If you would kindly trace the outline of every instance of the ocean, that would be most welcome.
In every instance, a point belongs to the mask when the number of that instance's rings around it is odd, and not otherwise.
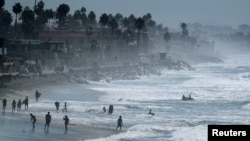
[[[88,84],[78,84],[61,87],[58,89],[47,90],[37,102],[31,100],[29,113],[30,111],[43,120],[45,115],[49,110],[52,114],[53,122],[63,123],[62,119],[65,114],[69,116],[71,124],[78,125],[82,124],[87,126],[91,126],[104,128],[115,131],[117,118],[122,115],[124,125],[119,134],[112,135],[108,137],[96,139],[89,139],[88,141],[178,141],[207,141],[207,126],[213,124],[224,124],[228,125],[237,124],[250,124],[250,54],[236,54],[224,58],[224,63],[207,63],[192,65],[196,69],[192,71],[184,70],[177,71],[169,70],[164,70],[160,76],[153,75],[149,76],[144,76],[137,80],[116,80],[109,83],[104,81],[96,82],[91,82]],[[66,101],[68,105],[68,112],[64,113],[61,111],[57,112],[54,103],[55,101],[60,101],[61,108]],[[104,113],[102,108],[105,106],[107,110],[111,104],[114,108],[113,114]],[[183,95],[187,96],[190,94],[195,99],[191,101],[181,101]],[[151,108],[154,115],[147,114]],[[10,113],[4,116],[12,117]]]

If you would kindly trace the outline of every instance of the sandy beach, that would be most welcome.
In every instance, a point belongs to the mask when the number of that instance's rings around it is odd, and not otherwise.
[[[1,128],[0,135],[1,140],[6,141],[18,140],[19,141],[29,141],[27,140],[38,141],[64,141],[62,140],[69,141],[67,140],[76,141],[82,141],[88,139],[94,139],[106,137],[111,135],[121,133],[113,128],[108,129],[104,127],[100,127],[94,126],[94,127],[81,124],[82,125],[78,125],[70,123],[67,132],[65,131],[63,121],[60,124],[52,122],[51,126],[48,132],[44,132],[44,124],[45,122],[44,117],[37,117],[37,121],[35,129],[32,129],[32,125],[30,119],[30,111],[24,111],[22,105],[22,112],[11,112],[11,103],[14,98],[17,102],[18,98],[23,100],[28,95],[30,103],[35,102],[35,90],[42,90],[44,94],[53,89],[58,89],[65,86],[75,85],[65,80],[64,75],[53,74],[49,74],[49,76],[35,77],[30,77],[18,79],[12,81],[8,83],[6,87],[0,89],[1,110],[0,120],[0,124]],[[2,100],[5,97],[7,100],[7,106],[5,114],[2,109]]]
[[[6,141],[17,141],[15,140],[22,141],[55,141],[82,141],[88,139],[94,139],[106,137],[111,135],[119,133],[119,131],[115,131],[114,129],[109,129],[80,125],[74,125],[70,124],[67,131],[65,130],[64,129],[64,125],[52,124],[54,123],[51,124],[49,130],[47,131],[44,130],[44,125],[43,121],[40,121],[43,119],[38,119],[38,123],[37,121],[36,126],[33,130],[29,115],[27,113],[27,117],[21,117],[15,113],[6,112],[5,115],[1,115],[0,118],[1,129],[0,134],[1,140]]]
[[[0,100],[6,98],[8,102],[6,112],[0,116],[0,125],[2,126],[0,137],[7,141],[16,140],[23,141],[32,140],[43,140],[41,141],[51,140],[55,141],[58,140],[62,141],[63,140],[79,141],[89,139],[105,138],[112,135],[121,133],[121,131],[115,131],[116,121],[117,115],[109,116],[112,125],[99,126],[96,122],[87,125],[80,122],[85,122],[80,119],[77,124],[73,123],[72,122],[66,135],[64,129],[64,124],[62,120],[63,113],[52,113],[60,121],[56,121],[48,132],[44,132],[44,124],[45,120],[44,117],[47,112],[55,108],[54,105],[55,100],[61,99],[62,100],[69,100],[62,97],[56,97],[50,93],[53,91],[55,95],[58,91],[63,91],[64,88],[73,89],[78,85],[89,85],[88,82],[93,81],[107,83],[114,80],[132,80],[139,79],[140,76],[156,75],[160,75],[160,73],[155,66],[113,66],[94,69],[83,69],[75,70],[69,69],[61,73],[57,73],[52,70],[45,72],[41,75],[35,74],[34,75],[22,76],[17,75],[12,77],[12,79],[9,83],[5,83],[0,89]],[[84,93],[84,95],[70,95],[66,91],[66,97],[70,98],[75,97],[78,101],[85,100],[85,99],[80,98],[89,95],[86,102],[88,104],[90,99],[97,109],[91,109],[81,110],[80,114],[85,113],[87,117],[89,111],[97,111],[97,115],[103,114],[102,107],[104,105],[98,105],[94,99],[98,98],[101,94],[99,92],[86,89],[82,89],[80,93]],[[27,111],[22,110],[22,113],[11,113],[11,103],[14,98],[17,102],[19,98],[23,101],[27,95],[29,98],[29,110]],[[37,90],[42,92],[42,96],[47,97],[46,102],[42,103],[43,105],[37,106],[35,99],[35,91]],[[34,112],[41,116],[37,118],[37,125],[34,131],[32,127],[29,113]],[[189,69],[190,69],[188,65],[172,65]],[[95,114],[92,118],[96,118]],[[122,132],[127,130],[123,129]],[[0,110],[2,111],[2,105]]]

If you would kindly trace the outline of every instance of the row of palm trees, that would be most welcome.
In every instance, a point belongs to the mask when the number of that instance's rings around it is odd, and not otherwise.
[[[137,18],[132,14],[128,17],[124,17],[119,13],[115,15],[103,13],[97,22],[95,11],[91,11],[87,14],[85,6],[71,14],[69,14],[70,8],[67,4],[60,4],[54,12],[52,9],[44,9],[44,5],[45,5],[43,1],[39,1],[33,8],[28,7],[24,7],[19,3],[14,4],[12,10],[15,16],[14,28],[11,30],[14,30],[14,37],[17,38],[16,35],[24,35],[18,38],[32,38],[37,37],[33,35],[36,35],[40,32],[46,29],[46,25],[50,27],[50,20],[55,21],[54,26],[58,27],[58,29],[71,29],[75,30],[80,29],[93,29],[101,27],[105,28],[109,27],[114,35],[118,29],[125,29],[130,30],[133,32],[138,31],[138,37],[141,30],[147,30],[147,28],[154,29],[154,33],[158,29],[163,30],[162,25],[156,25],[156,22],[152,20],[151,14],[147,14],[142,17]],[[12,23],[12,17],[8,10],[1,10],[9,14],[5,14],[9,19],[10,22],[6,23],[6,26],[12,27],[11,23]],[[22,20],[19,24],[18,20]],[[11,28],[7,33],[10,33]]]
[[[4,17],[4,24],[6,32],[9,38],[20,39],[38,39],[39,33],[52,27],[56,30],[84,30],[89,37],[93,34],[93,30],[99,29],[103,29],[103,33],[102,35],[103,41],[108,39],[106,38],[124,40],[127,46],[129,42],[136,40],[136,46],[139,47],[142,40],[144,40],[141,35],[141,32],[147,33],[149,37],[145,39],[151,38],[157,38],[166,42],[167,43],[173,38],[172,33],[169,32],[167,27],[165,27],[161,24],[157,24],[152,18],[151,14],[149,13],[140,17],[136,17],[132,14],[126,17],[119,13],[114,15],[105,13],[101,14],[98,21],[94,11],[87,12],[87,10],[84,6],[70,14],[70,9],[69,5],[63,3],[59,5],[55,11],[51,9],[44,9],[45,3],[41,0],[32,8],[28,7],[24,7],[19,3],[15,3],[12,8],[12,11],[15,15],[15,21],[13,26],[12,23],[12,17],[9,11],[3,9],[4,4],[4,0],[3,0],[1,5],[1,12],[0,10],[1,17]],[[182,23],[181,26],[182,31],[181,33],[183,38],[188,37],[187,23]],[[168,44],[166,47],[167,51],[171,50]],[[17,22],[20,20],[22,22]]]

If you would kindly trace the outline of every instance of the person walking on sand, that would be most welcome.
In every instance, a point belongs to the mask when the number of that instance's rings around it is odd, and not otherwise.
[[[7,105],[7,101],[5,97],[2,101],[3,105],[3,111],[4,113]]]
[[[65,130],[69,129],[67,128],[69,121],[69,119],[67,115],[65,115],[63,119],[64,121],[65,126]]]
[[[20,112],[21,111],[21,107],[22,103],[20,98],[17,104],[17,112]]]
[[[119,127],[120,129],[120,131],[123,125],[122,115],[121,117],[120,115],[117,121],[117,124],[116,131]]]
[[[12,112],[15,112],[16,107],[16,103],[15,99],[13,99],[12,104]]]
[[[34,128],[35,128],[36,118],[31,112],[30,114],[33,127]]]
[[[27,95],[25,99],[23,102],[25,105],[25,110],[28,110],[28,106],[29,100]]]
[[[43,129],[48,130],[49,129],[49,125],[50,125],[52,117],[51,119],[51,117],[50,112],[48,112],[45,117],[45,128]]]

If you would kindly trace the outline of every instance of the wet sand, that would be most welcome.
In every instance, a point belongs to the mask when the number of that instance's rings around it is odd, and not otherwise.
[[[21,117],[15,113],[10,113],[6,112],[5,115],[1,115],[0,118],[0,136],[1,140],[6,141],[60,141],[79,141],[89,139],[94,139],[107,137],[111,135],[119,133],[120,132],[113,129],[109,129],[101,127],[92,127],[81,125],[68,125],[68,129],[67,132],[64,128],[64,125],[55,124],[51,123],[49,130],[44,130],[44,123],[40,121],[37,122],[35,128],[32,127],[32,123],[29,119],[29,115],[28,114],[25,120],[25,117]]]
[[[13,99],[23,99],[27,96],[34,101],[35,97],[35,90],[49,91],[51,89],[56,89],[63,86],[68,85],[74,85],[70,83],[62,80],[61,76],[54,75],[51,77],[38,77],[24,78],[15,80],[8,84],[10,87],[2,88],[0,90],[0,98],[1,102],[0,115],[0,139],[4,141],[65,141],[82,141],[88,139],[93,139],[104,138],[114,134],[119,134],[120,132],[110,128],[98,127],[94,127],[82,125],[74,125],[70,124],[68,127],[68,131],[66,133],[64,128],[64,124],[52,123],[48,132],[44,132],[44,120],[41,116],[37,120],[36,126],[34,130],[32,128],[32,124],[30,120],[29,112],[21,113],[16,113],[18,112],[12,113],[11,110],[11,103]],[[6,111],[7,112],[3,113],[2,108],[2,100],[5,96],[7,100],[7,106]],[[22,107],[23,110],[23,104]]]

